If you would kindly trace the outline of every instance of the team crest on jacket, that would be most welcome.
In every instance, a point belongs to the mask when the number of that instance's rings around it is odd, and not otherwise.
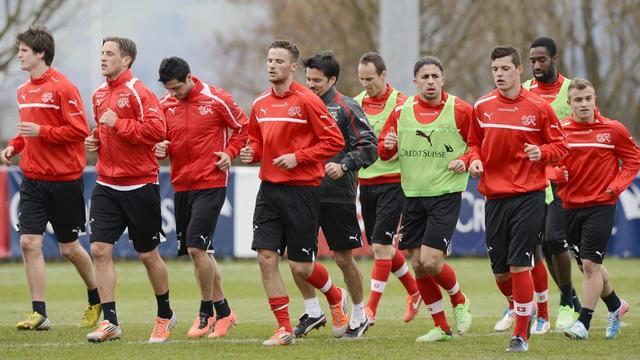
[[[297,106],[293,106],[288,109],[288,116],[291,117],[302,116],[301,107],[296,105]]]
[[[523,125],[526,126],[536,126],[536,116],[534,115],[523,115],[521,119]]]
[[[45,103],[53,102],[53,94],[51,92],[47,92],[42,95],[42,102]]]
[[[202,105],[198,107],[199,114],[203,116],[209,114],[213,114],[213,110],[211,105]]]
[[[130,107],[129,97],[120,97],[117,102],[117,106],[120,108]]]
[[[600,133],[596,135],[596,140],[600,143],[611,143],[611,137],[610,133]]]

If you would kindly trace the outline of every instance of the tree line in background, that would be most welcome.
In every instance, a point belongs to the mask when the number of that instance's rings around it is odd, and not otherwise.
[[[528,54],[531,42],[539,36],[552,36],[558,45],[560,58],[559,71],[569,77],[579,76],[589,78],[597,89],[599,107],[606,116],[619,119],[636,135],[640,130],[640,10],[640,0],[573,0],[561,1],[549,0],[527,1],[495,0],[486,1],[470,0],[421,0],[421,54],[438,56],[444,63],[447,90],[471,102],[492,89],[489,54],[496,45],[508,43],[520,49],[525,69],[523,80],[531,76]],[[357,63],[362,53],[378,49],[379,9],[377,0],[339,0],[316,2],[293,0],[243,0],[267,7],[268,21],[256,24],[242,34],[217,34],[213,52],[225,55],[226,68],[219,81],[219,85],[229,90],[246,105],[265,89],[264,74],[252,69],[264,69],[266,48],[274,38],[288,38],[299,45],[303,58],[321,50],[333,50],[341,61],[342,72],[338,84],[338,90],[352,97],[361,91],[356,74]],[[298,79],[303,81],[303,72],[299,71]]]

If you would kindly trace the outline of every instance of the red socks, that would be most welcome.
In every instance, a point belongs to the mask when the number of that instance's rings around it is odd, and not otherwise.
[[[284,327],[286,331],[293,334],[292,326],[290,320],[288,310],[288,304],[289,300],[288,296],[281,296],[283,297],[269,298],[269,302],[271,310],[276,318],[279,328]]]
[[[443,331],[448,332],[450,331],[449,325],[446,319],[440,288],[432,276],[429,276],[416,280],[417,287],[426,306],[433,319],[435,326],[440,327]]]
[[[314,267],[312,272],[310,276],[305,280],[317,289],[324,293],[330,305],[334,305],[340,303],[342,299],[342,295],[339,289],[333,284],[325,267],[318,263],[314,261]]]
[[[457,280],[455,272],[452,267],[445,263],[441,272],[437,276],[433,277],[436,283],[446,290],[450,297],[453,308],[454,307],[460,304],[464,304],[465,300],[463,293],[460,290]]]
[[[506,298],[508,302],[509,308],[512,309],[514,308],[512,292],[512,278],[509,278],[507,281],[501,282],[496,281],[497,286]]]
[[[516,314],[516,321],[513,336],[519,336],[527,340],[527,335],[529,324],[529,318],[533,308],[533,283],[530,272],[529,270],[516,273],[511,273],[514,307]]]
[[[392,261],[391,271],[397,276],[407,291],[408,295],[412,295],[418,292],[416,281],[414,277],[411,273],[406,263],[404,255],[399,251],[401,250],[396,250],[394,256],[391,261]]]
[[[378,304],[386,286],[392,266],[392,260],[388,259],[383,260],[381,259],[375,259],[373,269],[371,275],[371,289],[369,299],[367,305],[373,312],[375,315],[377,308]]]
[[[549,319],[548,314],[548,274],[547,269],[543,261],[538,261],[535,265],[531,272],[531,276],[533,281],[534,291],[535,291],[534,296],[536,302],[538,306],[538,317],[541,317],[547,320]]]

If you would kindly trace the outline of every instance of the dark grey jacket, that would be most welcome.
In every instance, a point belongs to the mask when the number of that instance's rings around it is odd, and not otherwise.
[[[321,202],[330,203],[353,203],[356,197],[357,171],[374,163],[377,158],[377,139],[362,109],[355,100],[338,92],[334,86],[321,97],[329,111],[336,121],[345,140],[345,146],[341,152],[326,162],[333,162],[346,165],[347,170],[344,176],[336,181],[325,175],[321,183]]]

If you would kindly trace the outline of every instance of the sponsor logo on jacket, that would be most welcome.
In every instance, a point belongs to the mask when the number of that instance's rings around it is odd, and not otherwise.
[[[51,92],[47,92],[42,95],[42,102],[44,103],[48,103],[53,102],[53,94]]]
[[[521,118],[522,124],[525,126],[536,126],[536,116],[534,115],[523,115]]]
[[[203,116],[209,114],[213,114],[213,109],[211,105],[202,105],[198,107],[198,110],[199,114]]]
[[[301,117],[302,115],[302,111],[300,106],[296,105],[294,105],[288,109],[288,116],[291,117],[297,117],[295,116]]]
[[[123,108],[128,107],[126,108],[130,107],[130,105],[129,98],[127,97],[122,97],[118,99],[117,104],[118,108]]]

